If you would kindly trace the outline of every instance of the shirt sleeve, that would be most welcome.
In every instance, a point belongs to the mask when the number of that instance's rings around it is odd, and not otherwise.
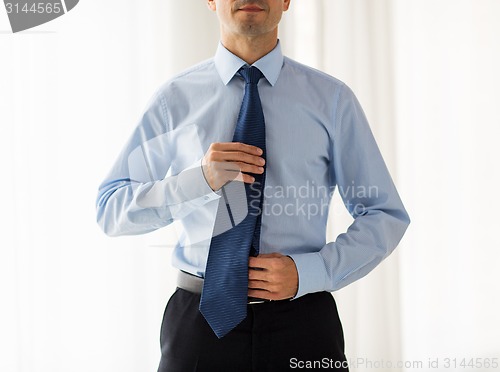
[[[295,299],[305,294],[320,291],[335,291],[365,276],[393,251],[403,236],[410,222],[409,217],[403,205],[380,152],[363,111],[354,94],[347,86],[343,85],[339,94],[335,115],[335,134],[333,140],[333,149],[332,174],[345,206],[354,219],[347,231],[337,237],[335,241],[328,243],[317,252],[290,255],[297,267],[299,278],[299,286]]]
[[[106,177],[99,187],[96,203],[97,215],[97,223],[106,234],[112,236],[143,234],[165,226],[177,219],[181,219],[193,211],[211,201],[220,198],[219,194],[212,190],[205,179],[201,165],[201,157],[176,174],[167,175],[171,167],[175,142],[170,135],[166,104],[163,95],[159,90],[150,101],[140,121]]]

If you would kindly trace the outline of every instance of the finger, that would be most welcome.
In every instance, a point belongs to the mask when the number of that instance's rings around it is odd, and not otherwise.
[[[249,268],[248,275],[249,281],[268,281],[268,274],[266,270],[258,270],[251,268]]]
[[[214,151],[212,154],[212,161],[240,162],[258,166],[262,166],[265,164],[265,160],[262,157],[254,155],[239,151]]]
[[[239,172],[241,173],[237,173],[230,171],[228,171],[222,176],[225,181],[224,184],[226,184],[232,181],[237,181],[247,183],[251,183],[255,182],[255,178],[253,176],[246,174]]]
[[[214,162],[215,168],[219,171],[242,172],[246,173],[261,174],[265,171],[263,167],[249,164],[248,163],[240,162],[220,161],[222,162]]]
[[[251,289],[255,289],[266,290],[270,291],[269,285],[270,284],[264,281],[254,280],[249,280],[248,283],[248,288]]]
[[[259,289],[253,289],[249,288],[248,291],[248,297],[253,297],[263,299],[270,299],[269,297],[270,293],[267,291]]]
[[[275,253],[261,254],[257,255],[259,256],[253,257],[254,256],[249,257],[249,266],[255,268],[262,268],[267,269],[271,268],[274,262],[270,262],[273,260],[273,261],[278,258],[282,258],[286,256],[279,253],[273,252]]]
[[[256,257],[250,257],[249,260],[249,268],[256,269],[261,269],[266,270],[270,269],[271,265],[269,261],[271,260],[268,258],[258,256]]]
[[[274,253],[260,254],[256,257],[263,258],[279,258],[284,257],[284,255],[276,252],[272,252]]]
[[[264,168],[260,166],[254,165],[249,164],[241,162],[232,162],[227,164],[236,164],[240,171],[246,173],[261,174],[264,172]]]
[[[280,290],[279,286],[263,282],[258,282],[258,281],[253,283],[249,281],[248,290],[250,290],[266,292],[267,295],[275,295],[284,296],[284,292]]]
[[[256,146],[250,145],[244,143],[238,142],[223,142],[221,143],[216,143],[212,144],[212,150],[217,151],[238,151],[247,153],[253,155],[261,156],[263,153],[262,149]]]
[[[242,176],[241,177],[243,182],[246,183],[250,184],[255,182],[255,178],[252,176],[246,174],[242,174]]]
[[[229,171],[238,172],[240,171],[240,167],[239,162],[223,161],[225,160],[221,161],[213,161],[211,162],[211,166],[218,171]]]
[[[286,296],[281,295],[278,293],[274,293],[269,291],[257,289],[249,289],[248,292],[248,296],[251,297],[275,301],[275,300],[279,300],[287,298]]]

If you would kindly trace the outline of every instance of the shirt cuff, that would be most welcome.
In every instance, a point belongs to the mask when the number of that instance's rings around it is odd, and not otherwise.
[[[221,197],[221,191],[214,192],[208,183],[203,173],[201,162],[202,158],[178,174],[178,180],[179,186],[182,191],[185,200],[186,200],[199,205],[203,205],[210,201],[218,199]]]
[[[308,293],[320,292],[325,290],[326,277],[325,266],[322,256],[319,252],[311,252],[313,253],[292,254],[287,256],[293,259],[297,269],[298,275],[298,289],[297,293],[293,299],[296,299]]]

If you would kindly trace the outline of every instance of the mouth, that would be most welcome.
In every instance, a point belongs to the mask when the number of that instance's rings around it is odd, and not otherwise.
[[[255,5],[246,5],[248,6],[244,6],[238,9],[239,11],[250,12],[259,12],[265,10]]]

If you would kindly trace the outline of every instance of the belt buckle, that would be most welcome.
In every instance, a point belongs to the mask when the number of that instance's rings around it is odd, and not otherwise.
[[[249,297],[247,303],[247,304],[251,305],[255,304],[259,304],[267,302],[270,302],[270,300],[257,298],[251,297]]]

